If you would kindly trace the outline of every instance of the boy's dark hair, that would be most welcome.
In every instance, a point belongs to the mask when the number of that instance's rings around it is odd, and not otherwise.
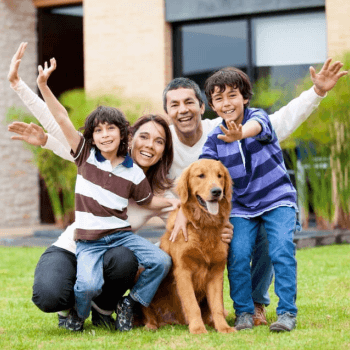
[[[88,116],[85,121],[84,127],[80,128],[80,130],[83,130],[83,135],[87,142],[92,146],[93,140],[93,134],[95,127],[101,123],[114,124],[119,128],[120,132],[120,144],[117,152],[117,156],[125,157],[128,151],[129,127],[129,123],[126,119],[125,115],[117,108],[104,106],[99,106],[92,112]]]
[[[215,89],[215,86],[219,88],[221,93],[225,91],[226,86],[229,86],[235,89],[239,89],[244,99],[248,99],[248,102],[244,105],[244,109],[245,108],[249,107],[249,102],[253,94],[250,80],[247,74],[240,70],[236,68],[232,67],[226,67],[212,74],[206,81],[204,86],[205,92],[209,105],[212,106],[212,95]]]
[[[180,77],[172,80],[165,88],[163,92],[163,107],[166,113],[167,111],[167,106],[166,108],[167,100],[167,93],[172,90],[176,90],[180,88],[193,89],[195,93],[195,95],[199,102],[200,108],[204,102],[202,96],[201,91],[197,83],[190,79],[188,78]]]

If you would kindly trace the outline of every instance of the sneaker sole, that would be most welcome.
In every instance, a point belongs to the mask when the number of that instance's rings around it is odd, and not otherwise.
[[[287,331],[289,332],[295,328],[295,327],[291,329],[290,329],[286,327],[281,324],[277,324],[275,325],[271,325],[270,327],[270,331],[278,332],[282,332]]]
[[[253,329],[253,326],[247,325],[243,326],[238,326],[240,327],[234,326],[236,330],[240,331],[243,330],[248,330]]]

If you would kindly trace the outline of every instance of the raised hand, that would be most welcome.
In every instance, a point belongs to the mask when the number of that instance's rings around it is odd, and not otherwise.
[[[319,73],[316,73],[315,69],[312,67],[309,68],[312,82],[313,82],[315,91],[318,95],[323,96],[334,87],[337,82],[341,77],[345,76],[349,72],[345,71],[340,71],[344,64],[339,61],[337,61],[330,65],[332,58],[328,58],[324,64],[322,68]]]
[[[241,124],[237,125],[234,121],[230,121],[226,123],[227,127],[227,129],[222,125],[220,125],[220,128],[224,134],[225,135],[218,135],[217,137],[222,140],[228,143],[234,142],[235,141],[243,139],[242,126]]]
[[[19,47],[17,51],[12,58],[10,65],[8,76],[8,79],[11,84],[11,86],[16,86],[18,83],[20,79],[18,72],[21,61],[22,58],[24,54],[28,43],[26,42],[22,42],[19,46]]]
[[[32,145],[37,146],[44,146],[47,141],[47,136],[43,129],[39,126],[33,123],[28,124],[23,122],[12,122],[8,127],[8,131],[19,134],[10,138],[13,140],[19,140],[24,141]]]
[[[50,66],[49,68],[47,62],[45,62],[44,67],[44,68],[40,65],[38,66],[38,70],[39,74],[37,80],[37,82],[38,86],[42,85],[46,85],[48,79],[54,70],[56,69],[57,65],[55,58],[51,58],[50,61]]]

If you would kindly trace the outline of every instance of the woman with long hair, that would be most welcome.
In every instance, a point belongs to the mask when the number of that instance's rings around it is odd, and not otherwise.
[[[74,305],[74,287],[76,276],[76,260],[75,253],[76,245],[73,239],[75,227],[74,222],[61,235],[41,256],[35,270],[32,301],[44,312],[58,312],[58,326],[63,326],[69,311]],[[132,138],[129,143],[130,147],[129,152],[135,163],[141,167],[150,183],[153,193],[160,194],[172,187],[172,181],[167,178],[168,173],[173,160],[173,150],[171,134],[168,124],[162,116],[154,114],[149,114],[138,119],[131,129]],[[11,86],[47,131],[47,135],[39,125],[14,122],[9,126],[9,130],[17,134],[12,139],[21,140],[50,149],[60,156],[68,160],[73,161],[67,141],[46,105],[18,76],[19,63],[24,54],[26,44],[22,43],[12,59],[8,76]],[[104,283],[101,294],[95,298],[92,304],[92,323],[97,326],[103,326],[114,329],[114,320],[111,316],[119,300],[132,285],[138,269],[138,263],[134,254],[128,249],[124,247],[117,247],[107,251],[104,256]],[[152,217],[162,215],[161,211],[144,209],[130,199],[128,207],[128,220],[134,233]]]

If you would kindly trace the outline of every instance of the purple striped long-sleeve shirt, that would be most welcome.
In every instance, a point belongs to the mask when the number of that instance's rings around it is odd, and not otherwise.
[[[252,108],[246,108],[244,114],[242,126],[249,120],[255,120],[259,122],[263,130],[256,136],[231,143],[227,143],[217,138],[218,134],[223,134],[219,126],[210,133],[199,158],[208,158],[221,161],[228,169],[234,183],[233,191],[231,216],[250,217],[254,217],[274,208],[281,206],[290,206],[297,209],[296,200],[296,191],[291,182],[285,166],[281,149],[275,133],[266,112],[260,109]],[[226,127],[225,120],[222,124]]]

